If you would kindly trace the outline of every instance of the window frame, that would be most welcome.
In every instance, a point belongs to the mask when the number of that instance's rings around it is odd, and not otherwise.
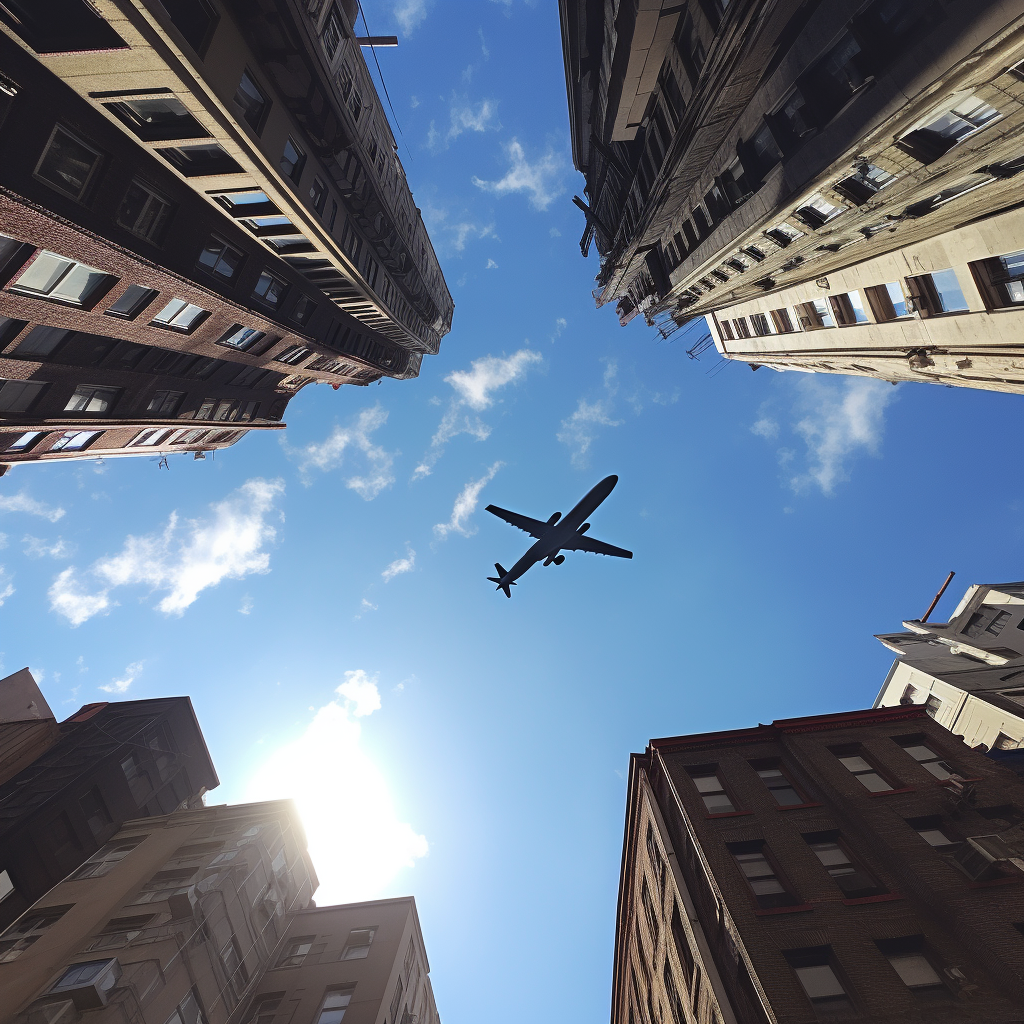
[[[829,748],[830,752],[844,769],[861,784],[863,788],[870,794],[895,792],[903,787],[891,783],[887,775],[877,768],[874,759],[863,756],[866,752],[860,747],[852,747],[844,746],[837,748]],[[879,789],[872,789],[863,779],[871,775],[875,776],[884,784],[885,788]],[[866,767],[855,769],[844,762],[854,759],[862,761]]]
[[[290,134],[288,134],[279,163],[280,168],[285,177],[294,184],[299,185],[306,162],[306,153]],[[290,172],[286,169],[285,162],[287,149],[290,145],[298,157],[294,162],[289,161],[292,167]]]
[[[739,808],[729,789],[723,781],[718,764],[710,765],[687,766],[686,770],[694,789],[704,806],[706,815],[710,816],[731,815],[744,813]],[[713,810],[707,802],[707,798],[723,796],[730,810]],[[715,779],[719,788],[715,790],[709,789],[703,790],[699,787],[697,779]]]
[[[159,290],[144,285],[130,284],[114,302],[107,306],[103,311],[105,315],[124,320],[135,320],[160,294]],[[125,310],[114,310],[115,306],[127,299],[134,289],[139,291],[135,301]]]
[[[258,138],[264,129],[273,102],[266,96],[266,90],[260,85],[256,75],[246,66],[243,71],[232,99],[232,105],[241,112],[242,119],[252,130]],[[261,102],[254,118],[250,115],[254,112],[247,103],[239,100],[239,96],[243,93],[243,84],[247,79],[254,92],[259,98]]]
[[[78,384],[64,408],[63,412],[86,416],[111,416],[125,389],[112,385],[90,384]],[[79,398],[86,399],[86,406],[82,408],[71,408],[72,403]],[[91,409],[87,407],[95,401],[106,401],[105,407],[101,409]],[[103,394],[108,396],[105,400]]]
[[[748,762],[753,770],[758,776],[778,809],[786,809],[790,807],[806,806],[809,802],[801,787],[794,782],[791,773],[776,758],[769,761],[763,760],[756,760]],[[777,798],[774,789],[790,789],[798,799],[795,803],[784,803]],[[785,785],[779,786],[771,786],[764,773],[774,772]]]
[[[83,451],[91,447],[104,432],[103,430],[90,431],[76,430],[62,431],[60,435],[50,446],[47,450],[52,452],[61,451]],[[71,443],[77,438],[83,438],[78,444]]]
[[[56,304],[87,310],[92,309],[118,282],[118,277],[105,271],[46,249],[39,249],[19,270],[17,275],[7,287],[9,291]],[[20,283],[35,267],[43,265],[39,262],[48,257],[68,265],[45,290]],[[82,292],[79,299],[67,298],[54,294],[60,286],[74,274],[78,268],[82,268],[88,273],[99,275],[88,290]]]
[[[190,334],[194,331],[211,315],[211,311],[205,309],[177,296],[173,296],[150,322],[150,326],[185,334]],[[185,325],[176,323],[180,315],[190,309],[194,309],[198,311]],[[157,319],[162,315],[176,302],[182,303],[167,320]]]
[[[726,846],[754,901],[761,912],[805,905],[781,870],[767,843],[761,839],[743,842],[727,842]],[[779,891],[758,892],[757,883],[764,885],[774,883]],[[759,873],[753,873],[759,860],[764,867]]]
[[[54,190],[80,203],[84,203],[88,199],[106,155],[94,146],[88,143],[77,134],[57,121],[32,172],[33,177]],[[78,194],[46,177],[40,171],[59,131],[84,149],[92,153],[95,158],[89,169],[82,186]]]
[[[162,246],[174,214],[176,208],[174,204],[155,188],[139,177],[133,177],[123,197],[116,216],[116,223],[136,236],[157,246]],[[143,205],[142,210],[136,218],[134,224],[130,224],[122,218],[131,189],[137,189],[146,194],[147,198]],[[151,203],[159,204],[162,208],[155,214],[150,230],[140,230],[138,226],[150,209]]]
[[[889,894],[889,890],[877,879],[873,873],[865,869],[858,858],[852,854],[848,844],[838,829],[825,832],[811,833],[802,833],[801,836],[821,866],[842,893],[845,900],[861,900]],[[822,855],[828,851],[816,849],[827,844],[834,846],[842,856],[846,858],[845,863],[828,864]],[[843,885],[838,879],[842,877],[850,877],[860,875],[864,881],[870,883],[855,889]],[[832,871],[850,867],[851,870],[838,875]]]

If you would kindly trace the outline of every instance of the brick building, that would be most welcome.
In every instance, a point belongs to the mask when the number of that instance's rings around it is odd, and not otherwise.
[[[287,401],[309,382],[358,385],[417,376],[423,355],[437,353],[454,308],[353,31],[355,3],[114,0],[56,0],[47,6],[13,0],[0,8],[0,232],[0,467],[37,459],[207,450],[233,443],[247,432],[280,429]]]
[[[881,687],[874,706],[888,707],[919,704],[941,725],[963,738],[968,745],[999,752],[1024,748],[1024,582],[971,585],[946,623],[917,620],[905,620],[906,632],[878,635],[878,639],[898,656]]]
[[[918,707],[897,707],[779,721],[749,729],[652,740],[645,753],[632,756],[615,940],[612,1024],[713,1024],[808,1024],[822,1018],[906,1024],[1021,1022],[1024,1000],[1024,780],[953,737]]]
[[[178,807],[200,805],[204,793],[220,784],[189,699],[184,697],[88,704],[59,725],[27,669],[0,681],[0,930],[8,925],[108,841],[128,819],[169,813]]]
[[[622,324],[641,313],[666,336],[686,323],[706,316],[709,331],[690,350],[695,356],[713,344],[722,356],[760,366],[919,381],[1024,393],[1024,360],[1018,343],[1024,321],[1024,215],[1019,207],[1019,173],[1024,167],[1024,17],[1018,4],[994,0],[959,5],[948,0],[643,0],[635,4],[559,0],[574,162],[585,178],[583,254],[595,242],[602,259],[596,302],[615,305]]]

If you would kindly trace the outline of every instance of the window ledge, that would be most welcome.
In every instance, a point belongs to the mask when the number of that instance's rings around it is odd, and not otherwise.
[[[898,893],[885,893],[879,895],[842,900],[843,904],[848,906],[893,901],[904,899],[902,895]]]
[[[1013,884],[1018,884],[1022,879],[1018,876],[1003,876],[1003,877],[981,882],[968,882],[968,888],[975,889],[994,887]]]
[[[966,778],[962,779],[962,783],[976,783],[984,781],[981,777],[976,778]],[[937,784],[947,788],[951,788],[951,784],[949,779],[945,779],[943,780],[937,780]]]
[[[883,797],[899,794],[903,794],[916,791],[916,787],[903,787],[903,788],[871,793],[867,794],[872,798]]]
[[[755,916],[768,916],[812,911],[816,908],[810,904],[801,904],[801,905],[770,908],[762,908],[754,911]]]
[[[726,812],[704,815],[708,819],[712,819],[752,815],[754,812],[746,811],[735,811],[731,812]]]
[[[825,806],[819,802],[806,802],[796,805],[780,806],[776,807],[776,811],[788,811],[807,808],[815,808]]]

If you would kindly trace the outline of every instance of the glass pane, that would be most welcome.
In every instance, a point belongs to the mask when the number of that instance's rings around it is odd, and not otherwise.
[[[192,304],[186,304],[174,317],[173,321],[174,325],[186,328],[191,327],[200,316],[205,312],[202,308]]]
[[[724,794],[707,795],[702,797],[708,813],[722,813],[733,812],[735,809],[728,797]]]
[[[953,845],[953,841],[948,837],[939,829],[927,829],[919,831],[919,836],[934,847],[940,847]]]
[[[867,771],[871,770],[871,765],[865,760],[858,756],[845,756],[838,759],[852,772]]]
[[[947,779],[954,773],[952,768],[946,763],[942,761],[935,761],[923,765],[923,767],[937,778],[941,780]]]
[[[260,91],[247,73],[244,72],[235,95],[234,100],[242,109],[246,121],[254,128],[258,127],[266,102]]]
[[[821,863],[826,866],[839,865],[847,865],[849,862],[847,857],[843,850],[835,843],[818,843],[811,846]]]
[[[872,792],[885,792],[893,788],[875,772],[867,772],[857,776],[861,783]]]
[[[326,997],[323,1005],[324,1009],[347,1007],[351,1000],[351,993],[347,992],[331,992]]]
[[[756,895],[763,895],[783,893],[785,891],[782,886],[776,878],[771,878],[751,879],[750,884],[753,891]]]
[[[923,761],[936,758],[938,756],[931,750],[923,745],[912,745],[904,748],[909,755],[919,761]]]
[[[943,311],[952,311],[967,310],[968,306],[955,273],[952,269],[932,273],[931,277],[941,299]]]
[[[812,999],[825,998],[845,995],[845,991],[829,965],[824,965],[796,968],[795,972],[808,997]]]
[[[0,386],[0,411],[4,412],[17,413],[27,412],[33,402],[47,384],[41,382],[21,381],[5,381]]]
[[[94,152],[71,137],[58,128],[39,166],[38,173],[41,177],[77,198],[83,193],[91,172],[98,158]]]
[[[130,285],[123,295],[107,308],[106,313],[129,316],[140,310],[157,292],[144,286]]]
[[[757,853],[737,854],[735,858],[746,878],[754,878],[774,875],[763,854]]]
[[[20,357],[33,356],[44,356],[53,354],[59,346],[72,332],[68,330],[51,327],[38,326],[33,328],[17,346],[13,353]]]
[[[167,98],[124,101],[123,106],[129,110],[140,123],[151,125],[172,125],[181,119],[190,117],[188,111],[177,98]]]
[[[848,293],[848,297],[854,313],[854,318],[856,323],[864,323],[868,321],[867,315],[864,309],[861,297],[859,291],[853,291]]]
[[[108,276],[99,271],[78,263],[54,288],[51,292],[51,297],[77,303],[85,303]]]
[[[801,795],[796,792],[790,785],[771,787],[771,791],[772,795],[778,804],[782,806],[796,806],[802,804],[804,801]]]
[[[901,287],[898,283],[886,283],[885,287],[893,306],[896,316],[904,316],[908,315],[906,300]]]
[[[41,252],[18,280],[15,286],[16,290],[25,289],[48,294],[66,272],[74,265],[73,261],[68,260],[49,252]]]
[[[694,777],[693,781],[699,792],[706,793],[720,792],[723,788],[716,775],[709,775],[711,776]]]
[[[941,980],[927,959],[921,955],[911,955],[888,958],[891,964],[905,984],[910,988],[943,984]]]
[[[187,304],[184,299],[174,298],[168,302],[166,306],[154,317],[154,321],[167,324],[171,322],[179,311],[183,309]]]

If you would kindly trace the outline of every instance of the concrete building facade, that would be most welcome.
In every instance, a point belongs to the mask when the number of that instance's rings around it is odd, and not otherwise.
[[[652,740],[645,753],[632,755],[616,928],[611,1021],[615,1024],[766,1024],[807,1024],[824,1018],[905,1024],[909,1022],[1018,1022],[1024,999],[1024,780],[950,735],[918,705],[778,721],[744,730]]]
[[[188,697],[89,704],[58,725],[27,669],[0,681],[0,929],[7,926],[111,839],[125,821],[149,815],[161,816],[181,807],[201,805],[204,794],[220,784]]]
[[[35,460],[207,450],[233,443],[250,430],[280,429],[287,401],[309,382],[366,385],[386,376],[403,380],[417,375],[422,357],[437,352],[454,307],[354,34],[355,3],[268,1],[257,4],[184,0],[163,4],[146,0],[60,0],[47,6],[15,0],[0,9],[0,144],[7,155],[0,173],[0,464]]]
[[[929,716],[970,745],[997,752],[1024,748],[1024,582],[971,585],[946,623],[905,620],[906,632],[880,635],[876,638],[897,655],[875,701],[875,707],[923,705]]]
[[[772,368],[914,380],[1019,393],[1024,391],[1024,354],[1019,343],[1024,313],[1024,216],[1019,209],[1019,173],[1024,167],[1024,17],[1018,4],[988,0],[969,5],[919,0],[765,0],[615,3],[561,0],[562,32],[575,166],[586,176],[584,253],[595,242],[603,260],[595,295],[599,305],[614,303],[622,324],[641,313],[666,336],[695,319],[706,316],[710,337],[695,346],[695,354],[712,342],[723,357]]]

